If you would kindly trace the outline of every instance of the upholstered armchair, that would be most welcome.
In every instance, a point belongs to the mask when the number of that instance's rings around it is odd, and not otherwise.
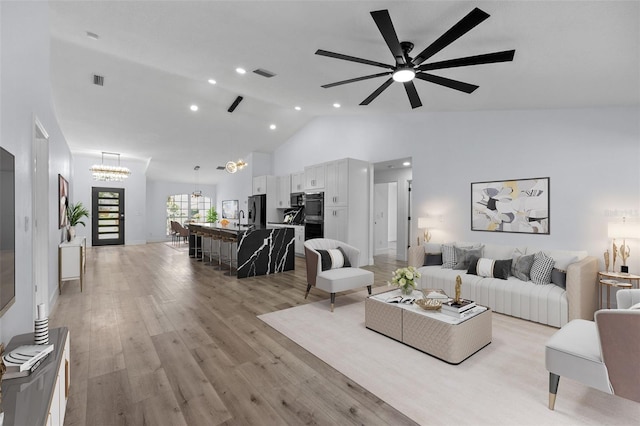
[[[343,242],[331,239],[318,238],[307,240],[304,244],[307,275],[307,287],[305,295],[305,300],[313,286],[330,293],[331,297],[331,312],[333,312],[335,303],[335,295],[339,292],[366,286],[370,295],[374,279],[373,272],[359,268],[359,250]]]
[[[560,377],[567,377],[599,390],[635,401],[640,402],[640,338],[640,309],[633,305],[640,303],[640,289],[618,290],[616,297],[619,309],[603,309],[595,312],[595,322],[578,319],[570,321],[549,339],[545,348],[545,359],[546,367],[549,372],[549,408],[553,411]]]

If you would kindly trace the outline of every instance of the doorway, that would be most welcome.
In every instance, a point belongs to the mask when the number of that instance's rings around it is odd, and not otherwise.
[[[44,304],[49,312],[49,228],[49,147],[48,134],[37,117],[34,117],[34,123],[32,145],[32,177],[34,182],[32,196],[32,265],[33,298],[34,302],[32,316],[36,319],[36,309],[39,304]]]
[[[92,246],[117,245],[123,245],[125,240],[125,209],[124,188],[114,188],[92,187]]]
[[[387,183],[376,183],[374,187],[374,255],[381,255],[386,254],[395,257],[397,244],[397,182],[389,182]]]

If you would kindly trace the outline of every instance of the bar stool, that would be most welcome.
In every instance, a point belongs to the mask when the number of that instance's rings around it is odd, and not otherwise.
[[[222,236],[219,230],[213,230],[212,228],[211,233],[211,239],[212,237],[211,245],[210,260],[209,264],[214,265],[213,260],[212,262],[213,245],[215,240],[217,243],[217,249],[218,265],[213,269],[220,270],[221,270],[221,266],[220,262],[221,256],[221,246]]]
[[[206,236],[205,231],[199,228],[195,233],[196,237],[196,249],[195,256],[198,261],[204,261],[205,252],[204,247],[204,239]],[[200,239],[200,256],[198,256],[198,239]]]
[[[229,244],[229,258],[228,256],[229,264],[229,270],[224,274],[229,276],[233,275],[233,243],[237,244],[237,235],[226,233],[223,235],[223,239],[222,241]]]

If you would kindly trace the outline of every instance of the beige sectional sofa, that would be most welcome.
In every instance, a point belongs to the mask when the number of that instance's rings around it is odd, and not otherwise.
[[[507,279],[492,278],[469,274],[466,269],[462,270],[444,268],[440,265],[424,266],[427,253],[430,259],[442,252],[442,244],[427,243],[420,246],[409,247],[409,265],[417,267],[422,275],[420,279],[419,288],[442,289],[449,295],[454,295],[456,275],[460,275],[462,279],[462,297],[473,300],[477,303],[490,307],[493,311],[556,327],[560,327],[575,318],[593,320],[597,304],[597,282],[598,260],[583,251],[543,250],[533,247],[521,247],[474,243],[452,243],[459,247],[481,247],[481,258],[497,260],[514,259],[514,265],[519,257],[541,252],[554,259],[555,267],[554,278],[559,271],[561,276],[566,271],[566,288],[553,284],[537,284],[531,281],[524,281],[510,274]]]

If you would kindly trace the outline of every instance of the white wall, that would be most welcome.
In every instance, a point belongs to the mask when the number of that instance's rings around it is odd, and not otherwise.
[[[178,183],[148,180],[146,184],[146,238],[147,242],[158,242],[167,240],[166,231],[166,213],[167,199],[170,195],[179,194],[191,194],[195,189],[195,184]],[[211,198],[214,204],[216,200],[216,189],[215,185],[203,185],[199,184],[198,189],[202,191],[203,196]],[[220,218],[220,207],[216,207]]]
[[[376,162],[407,156],[413,158],[413,217],[441,214],[444,218],[441,229],[433,231],[433,241],[468,240],[508,244],[515,243],[547,248],[583,249],[602,260],[602,253],[611,245],[606,236],[607,222],[620,212],[639,219],[640,193],[640,110],[636,108],[592,108],[559,110],[417,113],[374,116],[328,117],[317,118],[274,152],[274,168],[279,174],[308,165],[339,158],[350,157]],[[550,235],[536,235],[470,231],[470,182],[537,177],[550,176]],[[640,242],[634,241],[631,246],[630,272],[640,273]]]
[[[92,200],[92,187],[113,188],[124,188],[125,192],[125,245],[145,244],[146,240],[147,219],[146,214],[146,179],[145,172],[148,164],[142,160],[121,159],[120,165],[131,169],[131,175],[122,182],[93,181],[90,169],[94,164],[101,164],[102,160],[101,155],[94,156],[81,154],[74,154],[73,159],[74,168],[73,178],[69,180],[71,196],[71,202],[75,203],[82,202],[91,212]],[[87,245],[91,246],[92,234],[91,218],[86,221],[86,227],[76,226],[77,236],[87,236]],[[112,155],[109,159],[105,157],[104,164],[117,165]]]
[[[57,299],[57,246],[62,240],[62,233],[58,228],[58,172],[67,178],[71,172],[71,156],[66,142],[59,128],[51,100],[49,56],[50,37],[49,30],[49,11],[47,2],[0,2],[0,116],[0,145],[15,155],[16,188],[16,301],[0,320],[0,340],[6,344],[13,335],[33,331],[35,304],[33,294],[32,259],[32,145],[34,116],[38,118],[49,135],[49,223],[44,225],[49,229],[49,260],[48,283],[37,283],[49,287],[50,302],[47,308],[49,312]]]

